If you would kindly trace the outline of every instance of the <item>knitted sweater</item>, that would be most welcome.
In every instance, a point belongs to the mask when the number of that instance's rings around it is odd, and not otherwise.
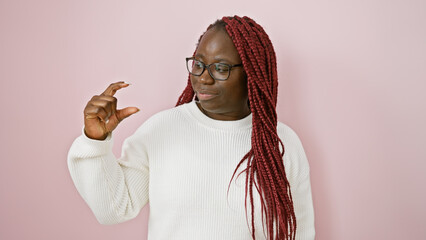
[[[149,202],[150,211],[148,227],[148,240],[251,240],[251,206],[248,194],[247,199],[247,220],[245,205],[245,171],[238,176],[246,167],[246,161],[240,166],[227,192],[232,175],[238,163],[251,148],[252,114],[242,119],[233,121],[223,121],[210,118],[200,111],[194,101],[156,114],[147,120],[129,137],[123,143],[121,157],[117,159],[112,152],[113,142],[113,135],[109,134],[105,140],[92,140],[83,133],[73,142],[68,154],[68,168],[76,188],[101,224],[115,224],[135,218],[143,207]],[[315,236],[313,206],[308,162],[301,141],[293,130],[285,124],[278,122],[277,131],[285,147],[284,162],[287,178],[290,183],[297,223],[296,239],[311,240]],[[264,220],[265,232],[262,228],[260,196],[253,186],[256,239],[266,239],[266,219]]]

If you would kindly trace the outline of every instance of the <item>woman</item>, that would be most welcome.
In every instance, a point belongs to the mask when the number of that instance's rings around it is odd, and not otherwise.
[[[260,25],[248,17],[224,17],[212,24],[200,38],[193,56],[186,59],[189,73],[188,85],[180,97],[176,107],[156,114],[140,126],[135,133],[124,141],[121,158],[116,159],[112,153],[112,132],[121,121],[140,110],[133,107],[116,110],[115,91],[130,85],[124,82],[112,83],[101,95],[92,97],[84,111],[85,116],[83,134],[75,140],[69,152],[68,161],[69,170],[78,191],[90,207],[101,224],[119,223],[134,218],[149,200],[150,208],[148,239],[314,239],[315,231],[308,162],[299,138],[291,128],[277,120],[275,108],[277,100],[277,77],[275,53],[268,36]],[[239,169],[244,162],[247,168]]]

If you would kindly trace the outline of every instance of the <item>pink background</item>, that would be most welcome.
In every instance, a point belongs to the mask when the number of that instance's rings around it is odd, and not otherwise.
[[[187,74],[183,58],[191,55],[199,36],[211,22],[224,15],[248,15],[265,27],[276,49],[280,82],[278,112],[280,120],[293,128],[302,140],[310,163],[317,236],[319,240],[392,239],[426,239],[426,186],[426,126],[426,2],[413,0],[327,1],[250,1],[244,0],[188,1],[40,1],[0,0],[0,15],[1,142],[0,193],[0,239],[127,239],[146,239],[149,208],[145,207],[137,218],[121,224],[108,226],[100,225],[73,185],[66,163],[67,152],[72,142],[80,133],[83,122],[83,108],[91,96],[102,92],[112,81],[125,80],[134,84],[117,93],[118,107],[137,106],[142,111],[122,122],[115,132],[115,153],[120,154],[122,141],[150,116],[158,111],[172,107],[186,84]]]

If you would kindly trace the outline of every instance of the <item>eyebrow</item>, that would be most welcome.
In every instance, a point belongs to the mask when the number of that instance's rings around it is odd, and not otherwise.
[[[228,62],[228,63],[233,61],[230,61],[227,59],[216,56],[213,58],[217,61],[221,61]],[[196,57],[200,57],[198,58],[204,59],[204,55],[199,53],[198,52],[195,56]]]

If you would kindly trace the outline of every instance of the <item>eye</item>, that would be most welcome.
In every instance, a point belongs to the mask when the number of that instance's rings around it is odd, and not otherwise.
[[[204,64],[202,62],[195,60],[194,59],[194,63],[193,68],[202,69]]]
[[[214,69],[220,73],[227,73],[225,72],[229,71],[229,66],[225,65],[227,64],[222,64],[218,63],[220,64],[215,64],[216,68]]]

